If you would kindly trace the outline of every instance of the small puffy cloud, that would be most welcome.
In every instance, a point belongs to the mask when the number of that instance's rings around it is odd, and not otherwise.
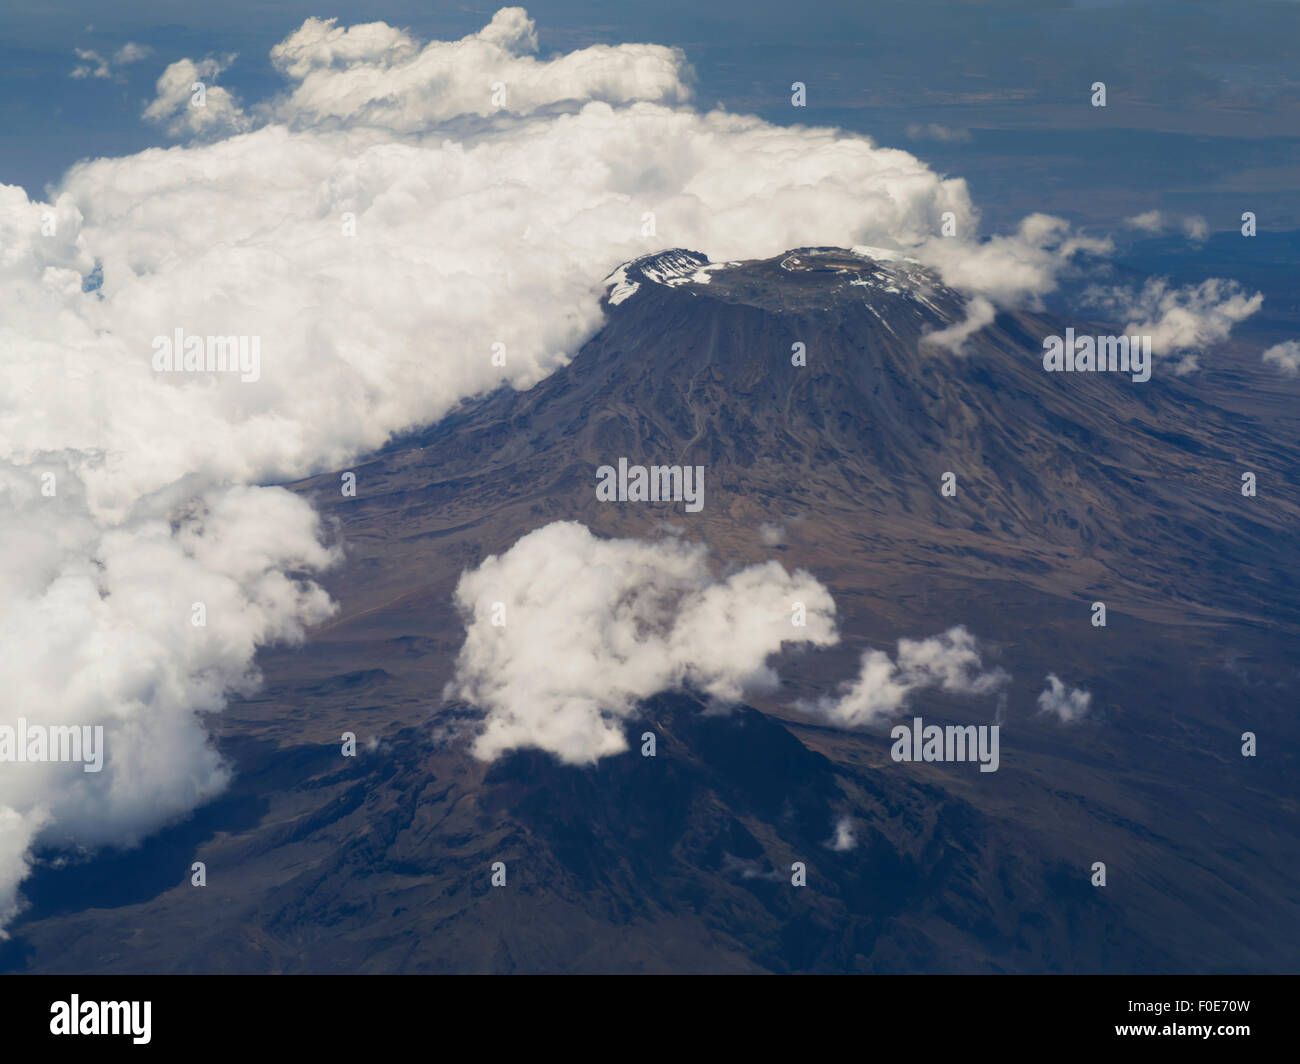
[[[1141,288],[1090,288],[1083,296],[1083,303],[1098,307],[1124,323],[1124,332],[1129,335],[1151,335],[1153,354],[1172,362],[1177,374],[1181,375],[1198,369],[1198,356],[1210,347],[1227,339],[1233,326],[1256,312],[1264,301],[1261,293],[1247,294],[1237,282],[1216,278],[1181,287],[1172,287],[1165,278],[1152,278]]]
[[[78,48],[73,51],[82,62],[72,69],[69,76],[75,79],[96,78],[106,79],[111,77],[112,72],[108,61],[94,50],[85,50]]]
[[[93,50],[73,49],[80,62],[68,75],[76,80],[89,78],[106,79],[116,77],[121,81],[121,75],[113,69],[141,60],[152,53],[152,48],[133,42],[128,42],[122,46],[108,59]]]
[[[1300,342],[1292,340],[1282,342],[1272,346],[1263,352],[1262,358],[1264,362],[1274,364],[1283,374],[1294,376],[1300,373]]]
[[[761,543],[768,547],[775,547],[784,543],[786,538],[785,528],[779,523],[766,522],[760,525],[758,530]]]
[[[982,329],[993,322],[996,316],[995,308],[989,300],[981,296],[976,296],[967,303],[965,315],[963,319],[946,328],[927,333],[923,338],[923,344],[945,348],[955,354],[963,354],[966,341]]]
[[[767,660],[789,642],[828,646],[836,640],[834,603],[828,591],[806,571],[788,572],[775,562],[752,566],[720,579],[712,573],[706,547],[670,540],[599,539],[580,523],[559,521],[524,536],[510,550],[463,574],[454,597],[466,621],[466,638],[445,696],[461,699],[488,711],[483,730],[472,750],[486,761],[514,748],[540,747],[569,764],[589,763],[627,748],[621,722],[634,712],[639,701],[659,692],[689,688],[724,702],[738,701],[747,691],[772,689],[778,680]],[[807,625],[792,624],[792,603],[804,603]]]
[[[1125,219],[1125,226],[1152,234],[1158,234],[1172,230],[1180,231],[1190,240],[1195,243],[1201,243],[1208,237],[1209,231],[1208,224],[1204,218],[1198,215],[1175,216],[1166,214],[1158,210],[1151,210]]]
[[[316,71],[344,72],[358,64],[376,64],[391,66],[409,60],[419,53],[420,47],[405,31],[379,22],[339,28],[336,19],[321,19],[312,17],[306,20],[299,29],[272,48],[270,55],[273,65],[291,79],[301,82]]]
[[[1069,688],[1054,674],[1049,674],[1046,678],[1047,686],[1037,699],[1038,713],[1056,717],[1061,723],[1068,724],[1077,722],[1088,714],[1091,704],[1091,693],[1077,687]]]
[[[1001,668],[984,669],[978,642],[963,626],[956,626],[939,635],[921,640],[903,639],[899,640],[896,661],[883,651],[869,649],[862,654],[858,678],[841,686],[836,696],[824,696],[815,702],[800,703],[800,708],[823,717],[835,724],[850,727],[869,727],[881,723],[905,711],[914,692],[935,689],[954,694],[987,695],[994,693],[1011,679]]]
[[[858,840],[853,829],[853,822],[848,816],[840,818],[835,824],[832,838],[828,845],[833,850],[837,852],[846,852],[855,848]]]
[[[174,137],[189,134],[226,134],[246,130],[251,124],[233,95],[227,90],[209,82],[232,63],[236,56],[230,55],[220,59],[208,58],[196,62],[187,58],[170,64],[156,82],[156,95],[142,114],[146,120],[165,125],[168,133]]]
[[[1151,233],[1159,233],[1165,228],[1162,213],[1157,210],[1151,210],[1125,219],[1125,223],[1128,227]]]
[[[146,45],[142,45],[135,42],[127,42],[114,53],[112,60],[114,65],[125,65],[142,60],[152,54],[152,48]]]
[[[948,127],[935,123],[922,124],[914,123],[908,125],[905,130],[907,137],[912,140],[927,140],[948,143],[967,143],[973,140],[970,133],[967,129]]]

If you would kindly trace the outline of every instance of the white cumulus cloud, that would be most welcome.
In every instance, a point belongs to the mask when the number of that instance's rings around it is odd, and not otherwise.
[[[210,57],[196,62],[188,58],[171,63],[157,80],[155,97],[145,109],[142,116],[149,121],[164,124],[172,136],[187,134],[223,134],[248,129],[251,123],[231,92],[210,82],[233,62],[234,55],[218,59]]]
[[[73,68],[69,75],[73,79],[83,79],[90,78],[109,79],[112,75],[109,61],[97,52],[93,50],[77,48],[73,50],[81,62]]]
[[[472,749],[483,760],[520,747],[540,747],[575,765],[625,750],[622,724],[640,700],[662,691],[690,688],[722,702],[736,702],[748,691],[772,689],[778,680],[768,660],[786,644],[831,645],[836,639],[833,599],[819,581],[800,569],[791,574],[775,561],[753,566],[724,577],[715,576],[705,547],[670,539],[657,542],[598,538],[578,522],[554,522],[523,537],[511,549],[462,575],[454,597],[467,622],[466,639],[446,694],[485,709],[488,717]],[[795,625],[793,604],[803,603],[807,624]]]
[[[1292,340],[1275,344],[1264,351],[1262,357],[1264,362],[1274,364],[1283,374],[1293,376],[1300,374],[1300,342]]]
[[[954,694],[987,695],[994,693],[1011,679],[1001,668],[985,669],[978,641],[964,626],[956,626],[941,634],[921,640],[900,639],[895,660],[882,650],[868,649],[862,654],[858,678],[843,684],[835,696],[823,696],[814,702],[802,703],[801,707],[836,724],[849,727],[868,727],[882,723],[904,711],[914,693],[933,688]]]
[[[105,757],[99,772],[85,772],[80,764],[0,763],[0,929],[19,910],[18,885],[29,869],[29,852],[38,838],[46,845],[87,850],[106,844],[128,845],[221,792],[229,775],[210,744],[201,714],[220,710],[229,694],[251,692],[257,681],[253,654],[261,643],[300,640],[304,626],[327,618],[331,604],[319,589],[286,576],[287,571],[326,567],[335,556],[319,542],[316,516],[307,504],[280,489],[249,487],[213,491],[176,508],[167,497],[141,499],[129,517],[110,526],[95,521],[76,473],[52,455],[25,469],[0,463],[0,611],[0,658],[6,677],[0,725],[17,729],[19,723],[103,728]],[[195,603],[201,604],[203,628],[193,624]]]
[[[996,308],[1039,308],[1043,296],[1059,288],[1060,280],[1082,257],[1108,255],[1114,248],[1109,238],[1097,238],[1075,231],[1066,220],[1036,212],[1023,219],[1014,233],[994,236],[979,243],[931,235],[917,251],[917,258],[938,270],[946,283],[972,297],[963,321],[927,335],[927,343],[944,346],[959,354],[967,338],[994,320]]]
[[[690,99],[691,70],[680,50],[651,44],[599,45],[542,61],[532,55],[538,45],[535,24],[521,7],[499,10],[485,29],[455,42],[432,42],[421,46],[404,32],[379,22],[342,29],[332,20],[311,19],[271,51],[274,65],[296,85],[271,109],[278,120],[315,125],[331,121],[413,132],[459,116],[522,115],[565,101],[625,103],[637,100],[677,103]]]
[[[1088,714],[1091,704],[1091,693],[1076,687],[1068,687],[1054,674],[1049,674],[1046,679],[1047,687],[1037,696],[1038,713],[1054,716],[1061,722],[1067,724],[1077,722]]]
[[[1178,230],[1194,243],[1201,243],[1208,237],[1209,229],[1206,220],[1198,215],[1170,216],[1158,210],[1151,210],[1125,219],[1125,226],[1153,234],[1158,234],[1171,230]]]
[[[828,845],[833,850],[837,852],[846,852],[855,848],[858,841],[851,818],[845,816],[838,819],[834,827],[833,837]]]
[[[116,50],[109,59],[94,50],[75,48],[74,52],[81,61],[68,75],[76,80],[89,78],[104,79],[115,78],[122,81],[121,72],[113,70],[141,60],[153,53],[149,46],[133,42],[127,42]]]
[[[1099,307],[1123,322],[1126,335],[1151,335],[1153,353],[1173,364],[1175,373],[1181,375],[1199,369],[1199,356],[1214,345],[1227,339],[1234,325],[1255,313],[1263,303],[1262,293],[1248,294],[1237,282],[1213,277],[1198,284],[1175,287],[1163,278],[1152,278],[1140,288],[1090,288],[1084,295],[1085,303]]]

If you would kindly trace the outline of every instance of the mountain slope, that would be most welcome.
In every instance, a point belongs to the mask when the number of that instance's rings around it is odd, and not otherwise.
[[[1293,966],[1300,921],[1288,871],[1300,857],[1294,760],[1296,445],[1265,422],[1219,406],[1194,380],[1044,373],[1041,338],[1074,324],[1036,314],[1001,315],[957,357],[924,341],[964,317],[964,301],[920,266],[878,251],[803,248],[763,262],[716,264],[681,248],[625,265],[606,284],[607,325],[566,366],[526,392],[497,391],[356,466],[358,497],[341,497],[337,472],[297,484],[341,534],[349,560],[328,584],[342,611],[304,646],[262,653],[266,689],[211,722],[239,775],[227,797],[134,852],[36,874],[33,906],[0,957],[13,970],[342,971],[1275,971]],[[460,573],[552,520],[578,520],[605,535],[699,539],[730,567],[771,558],[812,571],[834,593],[844,640],[836,648],[779,659],[783,688],[727,715],[712,714],[689,692],[655,696],[628,725],[629,753],[579,769],[524,750],[485,766],[466,753],[480,711],[440,697],[465,633],[450,596]],[[894,763],[886,735],[833,728],[792,708],[854,676],[861,650],[939,631],[965,623],[1015,678],[1003,701],[918,696],[912,711],[948,723],[1002,723],[1002,768],[988,775],[964,765]],[[706,505],[599,503],[594,492],[598,466],[631,462],[703,466]],[[1068,729],[1037,714],[1035,700],[1049,671],[1092,691],[1090,719]],[[647,727],[660,737],[657,758],[640,757],[638,737]],[[209,887],[188,887],[189,861],[208,863]],[[1245,729],[1262,736],[1258,760],[1239,756]],[[1239,494],[1244,469],[1260,473],[1260,498]],[[847,850],[830,845],[845,817],[858,841]],[[344,730],[363,741],[356,760],[338,756]],[[1093,600],[1107,601],[1108,627],[1090,625]],[[508,886],[489,886],[492,862],[507,863]],[[1108,886],[1089,885],[1093,862],[1108,864]],[[808,887],[790,885],[792,862],[807,864]],[[954,499],[938,490],[946,471],[958,476]]]

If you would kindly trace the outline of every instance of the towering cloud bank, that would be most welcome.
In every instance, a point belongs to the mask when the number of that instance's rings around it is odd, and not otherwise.
[[[12,746],[0,736],[0,927],[17,912],[17,891],[35,842],[72,849],[129,844],[219,793],[229,776],[210,744],[200,714],[221,709],[228,694],[251,692],[257,680],[253,659],[258,644],[301,638],[303,626],[327,618],[331,605],[319,589],[286,576],[286,572],[325,567],[333,557],[318,541],[316,516],[307,505],[285,491],[253,487],[218,488],[199,495],[142,498],[121,521],[98,520],[86,503],[77,474],[48,454],[31,467],[0,463],[0,651],[5,683],[0,730],[14,729]],[[102,735],[102,765],[90,772],[82,763],[57,761],[46,729],[69,728]]]

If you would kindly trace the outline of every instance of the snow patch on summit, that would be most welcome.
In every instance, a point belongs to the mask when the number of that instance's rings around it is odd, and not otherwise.
[[[673,287],[689,284],[708,284],[714,272],[741,265],[739,261],[731,262],[711,263],[707,257],[699,253],[682,249],[673,249],[644,257],[622,265],[605,279],[609,305],[619,305],[635,294],[643,284],[650,283]]]
[[[608,288],[608,302],[612,305],[618,305],[635,294],[639,288],[639,284],[628,279],[628,264],[624,264],[606,278],[606,284]]]
[[[641,274],[644,280],[674,287],[679,284],[688,283],[692,275],[709,264],[708,258],[700,254],[680,249],[675,249],[637,260],[633,265]]]
[[[881,262],[900,262],[920,265],[919,260],[906,256],[895,250],[865,245],[856,245],[849,248],[854,254]]]

